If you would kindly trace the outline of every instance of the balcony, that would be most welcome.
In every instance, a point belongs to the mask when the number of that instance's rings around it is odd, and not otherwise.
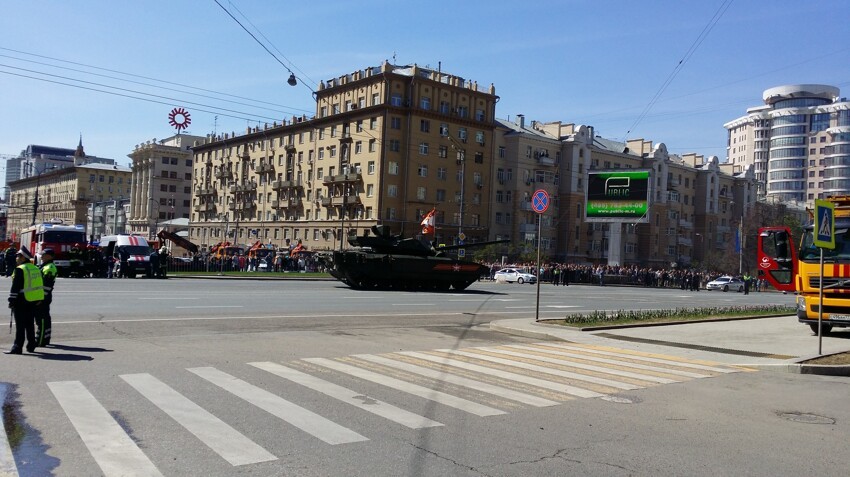
[[[687,229],[689,230],[693,229],[693,222],[691,222],[687,220],[680,219],[678,223],[679,227],[683,229]]]
[[[330,197],[321,197],[320,200],[321,205],[324,207],[329,207],[332,203],[332,201]]]
[[[257,172],[262,174],[263,173],[267,173],[274,172],[274,165],[271,163],[267,164],[263,163],[264,164],[259,164],[257,167]]]
[[[303,188],[301,181],[295,180],[278,180],[272,182],[272,188],[275,190],[295,188]]]
[[[257,184],[254,182],[247,182],[243,184],[232,185],[229,189],[231,193],[249,192],[253,191],[257,189]]]
[[[215,194],[216,190],[213,188],[201,188],[197,190],[196,195],[200,197],[201,196],[210,196]]]
[[[677,244],[686,246],[691,247],[692,245],[692,239],[682,236],[678,236],[677,240]]]
[[[194,206],[194,210],[197,212],[208,212],[215,211],[216,209],[216,204],[214,203],[201,203],[203,204],[198,204]]]
[[[296,198],[286,198],[282,199],[279,199],[272,202],[272,208],[289,208],[296,207],[300,205],[300,200]]]
[[[536,233],[538,229],[538,225],[536,224],[520,224],[520,233]]]
[[[214,173],[215,177],[221,179],[228,179],[233,177],[233,173],[227,170],[221,170]]]
[[[556,164],[555,159],[547,155],[536,155],[537,161],[538,164],[543,165],[549,166],[553,166]]]
[[[519,206],[520,210],[525,211],[533,211],[532,205],[530,201],[522,201]]]

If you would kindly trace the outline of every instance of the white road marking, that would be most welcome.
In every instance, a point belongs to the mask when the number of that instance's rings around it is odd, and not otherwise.
[[[392,405],[302,372],[276,363],[268,362],[254,362],[248,364],[276,375],[364,410],[410,428],[415,429],[443,426],[441,423],[407,411]]]
[[[709,375],[655,366],[645,365],[613,359],[602,358],[580,352],[571,352],[566,350],[564,351],[552,351],[551,354],[568,357],[576,358],[588,361],[596,362],[634,369],[656,372],[697,379],[708,377]],[[479,348],[484,350],[505,353],[513,355],[514,352],[508,352],[494,348]],[[522,354],[526,356],[529,354]]]
[[[506,414],[505,412],[497,409],[431,389],[353,366],[324,358],[307,358],[303,360],[318,365],[346,374],[418,396],[422,398],[462,410],[480,416],[488,416]]]
[[[198,297],[141,297],[136,299],[141,300],[153,300],[157,301],[172,300],[196,300],[201,299]]]
[[[241,305],[200,305],[198,306],[177,306],[174,308],[181,309],[187,309],[208,308],[245,308]]]
[[[664,384],[668,384],[676,382],[681,382],[681,380],[677,380],[638,373],[607,367],[584,364],[569,361],[562,363],[571,367],[610,374],[618,376],[626,377]],[[479,359],[487,361],[497,362],[501,358],[496,358],[486,355],[462,351],[442,350],[442,351],[455,353],[460,355]],[[500,350],[495,349],[479,348],[484,351],[501,352]]]
[[[476,364],[458,360],[416,352],[402,352],[402,354],[435,362],[444,362],[452,366],[515,381],[579,397],[585,398],[602,397],[604,394],[581,388],[561,383],[554,382],[517,373],[492,368]],[[438,351],[450,351],[448,350],[435,350]]]
[[[548,346],[551,345],[560,348],[589,353],[630,359],[639,361],[657,363],[668,364],[676,366],[703,370],[720,373],[735,373],[739,372],[738,370],[711,366],[697,363],[686,362],[666,360],[659,358],[648,357],[629,354],[619,354],[614,352],[602,350],[572,346],[561,343],[542,343],[540,344]],[[543,350],[539,348],[533,348],[541,351],[548,352],[548,350]],[[522,348],[532,349],[532,347],[522,346]]]
[[[433,306],[436,304],[432,303],[400,303],[402,304],[396,303],[394,303],[390,305],[393,306]]]
[[[233,466],[276,460],[276,457],[219,419],[164,383],[146,373],[119,376],[155,405],[184,427]]]
[[[281,419],[329,444],[339,444],[366,441],[367,438],[355,432],[269,392],[223,372],[211,367],[189,368],[187,370]]]
[[[461,376],[450,374],[446,372],[415,365],[405,362],[396,361],[383,356],[367,355],[354,355],[354,357],[421,375],[441,381],[473,389],[537,407],[544,407],[558,405],[558,402],[532,395]]]
[[[108,412],[79,381],[67,381],[63,382],[47,382],[48,386],[73,425],[96,462],[106,476],[163,476],[158,470]]]

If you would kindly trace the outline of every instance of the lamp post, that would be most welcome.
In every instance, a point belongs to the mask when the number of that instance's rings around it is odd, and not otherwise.
[[[49,164],[43,168],[39,170],[33,163],[28,163],[31,175],[35,171],[36,181],[36,187],[34,196],[33,211],[31,225],[35,225],[36,221],[39,204],[39,198],[40,176],[46,171],[54,168],[54,166]]]

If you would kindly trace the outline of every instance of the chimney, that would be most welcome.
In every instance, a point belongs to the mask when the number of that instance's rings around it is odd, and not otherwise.
[[[517,116],[517,120],[518,118],[520,128],[524,128],[525,126],[525,119],[524,114],[518,114]]]

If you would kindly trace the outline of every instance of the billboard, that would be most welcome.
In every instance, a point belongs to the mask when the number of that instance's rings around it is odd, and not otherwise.
[[[646,216],[649,206],[650,170],[624,169],[626,170],[596,170],[588,171],[585,219],[589,222],[631,222],[635,223],[648,221]]]

